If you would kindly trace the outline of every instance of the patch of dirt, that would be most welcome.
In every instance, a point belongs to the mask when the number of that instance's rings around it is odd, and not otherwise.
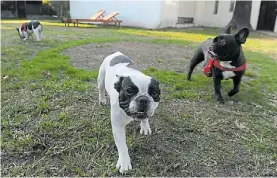
[[[112,43],[105,43],[102,45],[93,44],[89,44],[67,49],[62,53],[71,57],[72,65],[79,68],[87,69],[98,70],[100,65],[105,57],[109,55],[112,51],[120,51],[131,58],[135,62],[138,69],[142,70],[146,69],[150,67],[154,67],[158,69],[162,69],[171,70],[179,72],[183,72],[187,71],[188,64],[191,56],[193,55],[194,51],[192,48],[186,46],[176,45],[150,44],[146,43],[134,42],[116,42]]]

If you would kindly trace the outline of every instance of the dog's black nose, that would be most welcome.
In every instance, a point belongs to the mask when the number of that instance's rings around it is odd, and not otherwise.
[[[138,103],[141,105],[146,105],[149,101],[148,97],[144,96],[140,96],[138,99]]]

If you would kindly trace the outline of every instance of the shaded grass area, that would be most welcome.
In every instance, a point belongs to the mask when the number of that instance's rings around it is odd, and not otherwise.
[[[133,40],[146,43],[194,45],[189,41],[157,39],[142,39],[132,38],[111,30],[102,30],[87,31],[83,29],[76,29],[78,33],[82,33],[88,38],[82,39],[76,39],[73,32],[68,32],[66,28],[55,27],[66,41],[55,40],[57,34],[49,29],[49,37],[39,44],[30,42],[27,46],[16,38],[9,38],[14,33],[4,30],[3,40],[5,45],[2,49],[2,76],[10,76],[2,81],[1,122],[2,175],[7,176],[120,176],[115,169],[117,154],[111,131],[108,107],[100,107],[97,103],[97,94],[96,83],[97,71],[90,71],[73,68],[70,64],[70,58],[60,53],[63,49],[89,43],[101,43],[123,40]],[[276,167],[277,153],[276,125],[277,121],[275,109],[269,104],[267,98],[277,90],[276,82],[276,62],[263,54],[251,52],[245,52],[249,62],[249,66],[246,75],[249,79],[244,81],[240,93],[224,105],[218,105],[211,99],[212,87],[212,81],[199,73],[194,74],[191,82],[185,81],[186,74],[182,74],[166,70],[158,70],[153,66],[144,72],[155,77],[162,83],[162,101],[154,118],[150,123],[154,134],[149,137],[140,136],[138,123],[132,123],[127,129],[127,141],[134,170],[126,176],[268,176],[277,175]],[[225,92],[232,88],[231,81],[225,81],[223,85]]]

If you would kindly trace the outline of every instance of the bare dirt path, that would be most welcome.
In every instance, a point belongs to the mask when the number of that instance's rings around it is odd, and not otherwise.
[[[65,55],[70,56],[72,61],[72,65],[79,68],[97,70],[104,58],[108,55],[113,51],[120,51],[131,58],[136,62],[136,66],[141,70],[148,69],[146,68],[152,67],[180,72],[185,72],[189,63],[190,56],[192,56],[194,52],[192,48],[184,46],[178,45],[172,45],[152,44],[136,42],[116,42],[112,43],[106,43],[102,45],[90,44],[80,46],[68,49],[63,52]]]

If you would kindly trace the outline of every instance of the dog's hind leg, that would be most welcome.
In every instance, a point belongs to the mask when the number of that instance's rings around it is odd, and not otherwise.
[[[43,37],[42,32],[43,31],[39,31],[39,36],[41,41]]]
[[[38,29],[39,33],[39,37],[41,41],[43,37],[42,31],[43,31],[42,25],[41,24],[38,28],[40,29]]]
[[[200,47],[195,53],[193,57],[190,62],[189,69],[187,76],[187,80],[191,80],[191,76],[194,69],[196,65],[197,65],[203,61],[204,61],[205,58],[204,57],[203,51]]]
[[[103,64],[104,63],[102,63],[99,69],[98,80],[97,78],[98,83],[99,97],[99,103],[102,104],[106,104],[105,93],[105,72],[106,74],[105,68]]]

